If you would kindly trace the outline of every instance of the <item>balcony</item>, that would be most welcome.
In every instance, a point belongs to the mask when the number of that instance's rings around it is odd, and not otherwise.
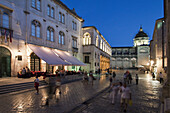
[[[0,37],[2,40],[2,42],[10,42],[8,41],[12,42],[13,32],[13,30],[11,29],[6,28],[2,27],[0,27]]]
[[[78,48],[76,47],[72,47],[72,51],[78,53]]]

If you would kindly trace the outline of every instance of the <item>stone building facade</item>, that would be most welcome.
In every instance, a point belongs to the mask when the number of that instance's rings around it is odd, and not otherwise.
[[[134,40],[134,46],[132,47],[112,47],[112,52],[111,67],[114,68],[133,68],[137,67],[146,66],[149,62],[150,58],[150,54],[149,39],[148,35],[145,33],[143,31],[142,26],[139,31],[136,35],[133,40]]]
[[[81,61],[83,61],[83,57],[82,38],[81,39],[82,33],[82,27],[84,20],[76,14],[75,9],[71,10],[64,4],[59,0],[1,0],[0,3],[0,40],[0,76],[15,76],[19,70],[23,67],[28,66],[31,70],[36,71],[45,71],[47,70],[52,71],[52,68],[56,69],[60,67],[56,66],[50,66],[36,55],[28,46],[30,44],[39,47],[45,47],[51,49],[56,49],[69,52],[71,54]],[[65,66],[66,69],[72,69],[77,70],[80,68],[77,66],[68,66],[70,67]]]
[[[83,35],[83,51],[84,63],[88,64],[87,65],[86,69],[84,70],[96,72],[103,71],[109,68],[110,68],[110,62],[111,50],[111,46],[109,44],[102,35],[97,29],[96,27],[92,26],[82,27]]]
[[[153,73],[154,71],[156,75],[157,74],[161,72],[166,72],[167,64],[167,57],[166,53],[167,39],[165,37],[165,23],[164,18],[163,18],[156,20],[155,26],[152,39],[150,45],[150,53],[151,69]]]

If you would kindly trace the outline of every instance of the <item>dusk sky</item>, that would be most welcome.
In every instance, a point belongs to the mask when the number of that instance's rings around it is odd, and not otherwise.
[[[133,46],[133,39],[138,32],[140,27],[140,25],[142,25],[144,32],[148,34],[151,40],[152,38],[153,31],[154,29],[155,21],[158,19],[163,17],[163,0],[60,0],[67,5],[70,9],[75,8],[77,14],[85,20],[84,26],[95,26],[101,33],[109,43],[112,47],[129,46]]]

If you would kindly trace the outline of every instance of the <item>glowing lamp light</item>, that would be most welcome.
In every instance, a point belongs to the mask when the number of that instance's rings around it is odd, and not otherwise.
[[[18,61],[22,61],[22,54],[20,50],[19,49],[17,55]]]
[[[155,63],[153,62],[155,61],[151,60],[151,66]]]
[[[147,63],[147,66],[149,66],[149,63]]]

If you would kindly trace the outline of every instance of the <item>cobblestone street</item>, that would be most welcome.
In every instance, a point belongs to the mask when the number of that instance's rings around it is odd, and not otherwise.
[[[157,113],[159,112],[160,104],[159,98],[160,94],[160,91],[162,87],[162,85],[160,85],[159,81],[155,80],[152,80],[152,79],[151,75],[147,74],[139,74],[139,79],[140,77],[139,84],[140,85],[135,85],[135,81],[133,78],[133,84],[128,86],[131,88],[132,94],[132,99],[133,103],[132,106],[128,106],[128,108],[127,113]],[[121,113],[124,111],[121,111],[120,106],[120,101],[117,97],[116,100],[115,105],[112,105],[110,100],[108,91],[105,91],[104,93],[92,100],[86,103],[87,104],[82,107],[83,108],[77,109],[77,113]]]
[[[42,106],[43,102],[46,97],[46,93],[45,92],[46,88],[41,88],[40,90],[40,94],[36,95],[34,90],[25,91],[5,94],[1,95],[0,96],[1,103],[0,104],[0,112],[5,113],[14,113],[18,112],[27,113],[68,113],[72,112],[87,113],[121,113],[120,109],[119,111],[120,105],[118,100],[117,100],[115,105],[112,105],[110,101],[109,94],[107,90],[105,91],[106,88],[108,88],[109,84],[109,79],[102,75],[100,79],[96,76],[98,79],[95,81],[93,86],[89,84],[88,85],[84,84],[80,81],[69,83],[62,85],[62,93],[58,102],[54,99],[50,101],[50,105],[48,106]],[[133,78],[133,83],[130,87],[132,91],[133,106],[129,107],[128,108],[128,113],[154,113],[158,112],[159,104],[159,100],[160,90],[162,86],[163,85],[160,85],[159,81],[153,80],[149,74],[139,74],[139,84],[137,87],[134,83],[134,79]],[[117,79],[122,79],[123,75],[122,73],[117,73]],[[99,92],[104,91],[103,94]],[[131,74],[134,76],[134,73]],[[101,94],[97,95],[95,94]],[[60,95],[55,95],[58,96]]]

